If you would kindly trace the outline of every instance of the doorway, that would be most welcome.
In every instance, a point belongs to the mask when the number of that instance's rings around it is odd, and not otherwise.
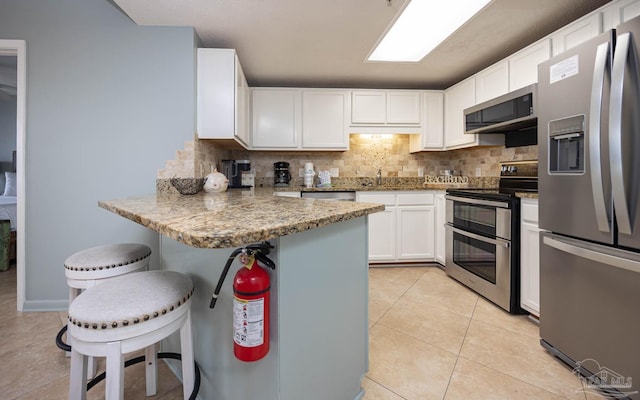
[[[26,201],[25,188],[25,138],[26,104],[25,96],[26,92],[26,42],[23,40],[6,40],[0,39],[0,56],[8,56],[15,57],[16,71],[15,91],[16,105],[16,165],[17,191],[16,189],[17,203],[16,242],[16,263],[17,283],[16,287],[17,301],[17,307],[18,311],[22,311],[24,306],[25,298],[25,218],[25,205]]]

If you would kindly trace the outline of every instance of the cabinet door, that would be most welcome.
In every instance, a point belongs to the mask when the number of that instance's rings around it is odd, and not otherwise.
[[[246,146],[249,146],[250,137],[249,132],[250,128],[249,121],[249,88],[244,74],[238,59],[239,58],[235,57],[236,93],[235,122],[236,120],[236,138]]]
[[[443,266],[445,263],[445,256],[446,242],[445,238],[446,232],[445,228],[446,218],[446,202],[444,193],[436,193],[435,200],[436,204],[435,207],[436,211],[435,226],[435,260]]]
[[[476,103],[480,103],[497,97],[505,94],[509,92],[509,76],[508,61],[502,61],[474,75],[475,76],[476,94]]]
[[[397,231],[395,202],[396,196],[393,192],[357,192],[356,197],[357,201],[361,202],[385,204],[385,211],[368,215],[368,224],[369,262],[388,262],[396,260],[396,233]]]
[[[369,262],[382,261],[394,261],[396,258],[396,207],[387,205],[384,211],[369,215]]]
[[[299,90],[255,89],[252,92],[252,148],[296,148],[298,145],[298,136],[301,112],[300,107],[300,94]]]
[[[214,139],[233,139],[236,131],[235,120],[236,91],[235,68],[235,52],[230,49],[197,49],[197,133],[199,138]]]
[[[434,230],[435,206],[397,206],[398,232],[398,253],[397,258],[400,260],[417,260],[415,261],[431,260],[435,259],[434,250],[435,239]]]
[[[603,27],[603,32],[607,30],[615,28],[620,24],[640,15],[640,0],[620,0],[618,1],[613,1],[608,4],[602,9]]]
[[[509,86],[509,90],[512,91],[531,84],[538,82],[538,64],[550,58],[551,54],[551,50],[550,39],[546,38],[529,46],[521,51],[515,54],[509,58],[509,71],[510,77]]]
[[[536,316],[540,316],[540,305],[539,248],[539,236],[540,230],[538,227],[538,207],[537,200],[523,199],[521,206],[522,215],[521,220],[521,307]]]
[[[347,122],[347,109],[349,98],[349,92],[345,91],[324,90],[310,91],[305,90],[302,94],[302,148],[331,149],[336,149],[345,150],[349,148],[348,135],[346,130]]]
[[[351,124],[386,124],[386,95],[384,91],[352,91],[352,103]]]
[[[602,22],[600,13],[595,13],[587,17],[581,19],[570,24],[564,28],[557,31],[551,36],[553,57],[602,33]]]
[[[469,107],[475,105],[475,80],[470,78],[446,90],[444,94],[444,111],[445,115],[444,122],[444,127],[445,131],[444,138],[445,148],[457,147],[463,147],[476,144],[477,135],[470,135],[464,134],[464,117],[463,110]]]
[[[389,91],[385,94],[387,95],[386,104],[386,120],[387,124],[407,124],[420,125],[421,119],[421,105],[420,92],[416,91]]]

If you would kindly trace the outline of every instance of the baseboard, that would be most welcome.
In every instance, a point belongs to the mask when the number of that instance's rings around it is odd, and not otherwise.
[[[42,300],[32,301],[26,300],[23,305],[23,312],[53,312],[66,311],[68,308],[68,300]]]

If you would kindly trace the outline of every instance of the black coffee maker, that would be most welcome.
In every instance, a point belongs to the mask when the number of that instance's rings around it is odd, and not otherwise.
[[[274,162],[274,186],[288,186],[290,181],[291,177],[289,170],[289,162]]]

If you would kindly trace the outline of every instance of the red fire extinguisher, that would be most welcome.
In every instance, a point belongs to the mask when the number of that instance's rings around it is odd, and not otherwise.
[[[233,287],[234,294],[233,305],[233,322],[234,354],[239,360],[249,362],[256,361],[265,357],[269,350],[269,333],[270,281],[269,276],[265,270],[259,266],[255,259],[251,259],[244,267],[239,269],[234,278]]]
[[[228,259],[220,277],[210,303],[210,308],[214,308],[223,283],[227,273],[235,257],[239,254],[243,267],[239,269],[234,278],[233,287],[234,296],[233,303],[233,328],[234,354],[236,358],[242,361],[250,362],[259,360],[266,356],[269,351],[270,301],[270,281],[269,274],[258,264],[257,260],[271,269],[275,269],[275,264],[266,256],[273,247],[267,242],[263,242],[234,250]]]

